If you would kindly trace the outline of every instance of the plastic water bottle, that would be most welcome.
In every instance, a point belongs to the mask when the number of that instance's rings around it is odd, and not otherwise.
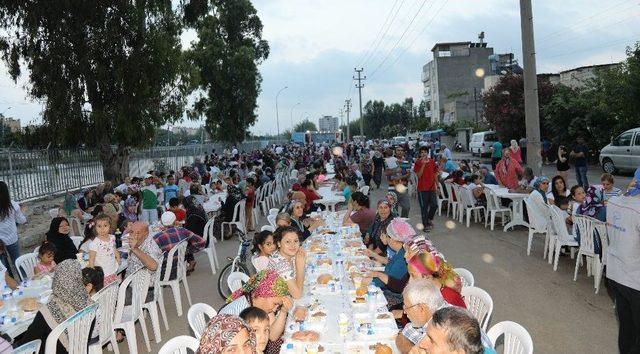
[[[286,345],[285,354],[295,354],[293,343],[289,343]]]

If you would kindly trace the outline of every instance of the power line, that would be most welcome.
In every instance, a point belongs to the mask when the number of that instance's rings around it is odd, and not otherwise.
[[[545,39],[553,36],[559,33],[564,32],[569,29],[578,25],[587,20],[591,19],[609,11],[625,3],[631,1],[635,0],[624,0],[614,5],[599,11],[593,15],[585,17],[567,26],[565,26],[560,29],[543,36],[538,39],[539,40]]]
[[[408,46],[403,47],[401,52],[392,63],[383,70],[381,74],[383,74],[386,72],[396,64],[402,56],[406,53],[409,48],[411,48],[418,38],[420,38],[425,31],[446,5],[448,2],[448,0],[445,0],[440,7],[429,20],[422,29],[413,39]],[[435,1],[431,3],[431,6],[427,10],[427,12],[432,8],[435,3]]]
[[[572,51],[559,54],[558,55],[546,56],[545,59],[560,57],[570,55],[576,53],[587,52],[598,49],[611,47],[630,40],[637,40],[638,38],[638,34],[636,34],[632,37],[630,37],[623,39],[618,40],[611,42],[605,42],[593,47],[586,48],[581,50],[574,50]]]
[[[398,7],[382,36],[380,37],[373,50],[369,52],[368,56],[365,59],[361,66],[362,67],[366,65],[368,61],[372,59],[386,35],[391,27],[397,16],[400,10],[404,4],[406,0],[402,0],[402,1]]]
[[[540,47],[542,49],[546,49],[556,47],[566,42],[571,41],[584,36],[588,36],[592,35],[593,31],[599,29],[616,25],[622,23],[626,22],[640,15],[640,13],[635,13],[630,16],[623,19],[619,21],[612,23],[605,23],[598,26],[589,28],[589,32],[575,35],[564,39],[560,38],[560,41],[552,42],[554,41],[542,43]]]
[[[380,68],[388,59],[393,51],[398,45],[402,40],[413,23],[418,15],[419,15],[421,11],[426,3],[427,0],[423,0],[421,6],[413,17],[408,25],[405,29],[400,37],[391,49],[380,63],[372,72],[370,76],[371,79]]]
[[[364,63],[363,60],[368,56],[376,42],[377,42],[392,14],[399,0],[395,0],[395,1],[385,20],[379,30],[374,40],[369,47],[365,53],[359,58],[357,62],[362,62],[361,67]]]

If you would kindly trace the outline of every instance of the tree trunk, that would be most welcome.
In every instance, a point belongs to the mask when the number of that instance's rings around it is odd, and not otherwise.
[[[115,152],[114,152],[111,146],[107,144],[102,144],[100,150],[100,157],[103,169],[103,173],[105,180],[113,181],[115,186],[125,180],[123,179],[129,175],[129,160],[130,148],[118,145]]]

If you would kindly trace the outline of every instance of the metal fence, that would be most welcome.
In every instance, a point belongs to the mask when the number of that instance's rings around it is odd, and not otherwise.
[[[61,150],[49,148],[42,150],[21,150],[9,148],[0,151],[0,179],[8,184],[12,199],[18,201],[33,200],[74,190],[104,182],[104,178],[98,150]],[[215,149],[218,154],[229,144],[214,143],[183,146],[159,147],[131,151],[129,158],[129,175],[134,176],[143,176],[148,170],[176,170],[183,166],[192,164],[196,157],[201,157]],[[246,151],[261,149],[275,141],[253,141],[240,144],[236,148]]]

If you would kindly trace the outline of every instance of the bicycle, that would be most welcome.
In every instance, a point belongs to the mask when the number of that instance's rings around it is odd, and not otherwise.
[[[245,233],[239,232],[240,243],[235,258],[227,257],[227,259],[230,263],[223,268],[218,279],[218,292],[223,299],[227,299],[232,293],[228,286],[227,278],[234,272],[241,272],[249,276],[251,275],[249,268],[246,264],[247,256],[252,245],[252,240],[247,239]]]

